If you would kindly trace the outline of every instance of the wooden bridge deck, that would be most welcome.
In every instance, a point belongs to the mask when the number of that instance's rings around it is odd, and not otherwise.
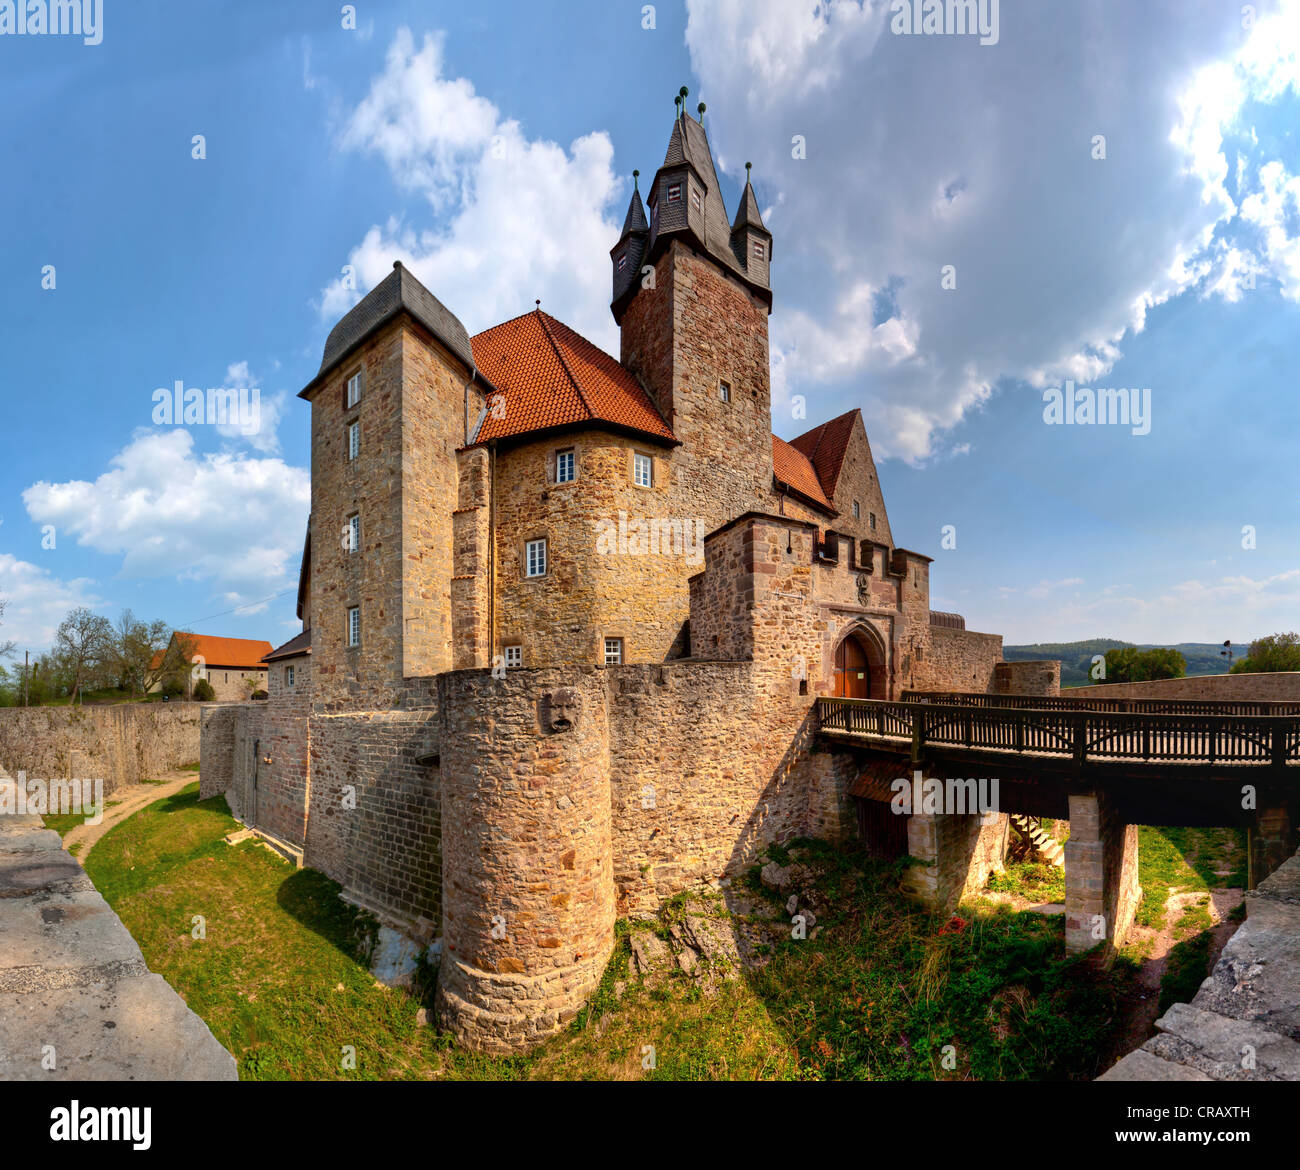
[[[917,758],[925,747],[962,749],[968,752],[1015,755],[1035,759],[1134,766],[1207,765],[1237,769],[1296,769],[1300,778],[1300,706],[1292,713],[1251,714],[1222,708],[1283,705],[1253,704],[1190,704],[1196,711],[1183,710],[1179,704],[1164,704],[1161,712],[1097,709],[1077,700],[1064,707],[1044,707],[1042,699],[973,695],[963,696],[917,696],[901,701],[819,698],[817,705],[820,733],[836,738],[897,748],[909,745]]]

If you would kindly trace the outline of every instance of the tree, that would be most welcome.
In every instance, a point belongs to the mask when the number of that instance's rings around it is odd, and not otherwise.
[[[1133,647],[1107,650],[1105,661],[1106,667],[1105,682],[1133,682],[1184,677],[1186,672],[1186,660],[1179,651],[1166,648],[1155,648],[1143,651]]]
[[[15,644],[11,641],[0,641],[0,659],[7,658],[13,654],[15,649]],[[2,622],[4,612],[8,603],[4,600],[0,598],[0,622]]]
[[[107,619],[84,607],[78,607],[70,611],[56,631],[54,642],[54,655],[69,678],[71,699],[74,704],[78,702],[86,683],[99,678],[106,662],[111,662],[113,655],[113,628]]]
[[[129,608],[121,614],[113,632],[113,666],[118,675],[119,685],[133,693],[145,694],[162,678],[168,667],[166,656],[170,646],[171,634],[169,626],[163,621],[148,623],[137,620]]]
[[[1289,672],[1300,671],[1300,634],[1289,632],[1272,634],[1251,642],[1247,657],[1240,660],[1232,666],[1231,673]]]

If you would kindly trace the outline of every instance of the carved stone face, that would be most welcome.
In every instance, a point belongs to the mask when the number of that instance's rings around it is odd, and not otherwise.
[[[550,733],[561,733],[572,729],[577,723],[579,712],[579,697],[576,691],[568,688],[561,688],[545,696],[544,726]]]
[[[857,586],[858,596],[860,603],[865,604],[868,602],[870,594],[870,578],[865,574],[860,574],[857,578]]]

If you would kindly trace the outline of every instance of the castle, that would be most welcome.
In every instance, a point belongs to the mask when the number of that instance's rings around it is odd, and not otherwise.
[[[787,442],[772,434],[768,329],[773,243],[748,178],[734,218],[728,217],[704,125],[679,108],[663,163],[643,196],[636,188],[612,252],[612,312],[622,334],[618,361],[539,308],[470,337],[460,320],[400,264],[331,330],[318,373],[300,394],[311,406],[312,505],[297,602],[303,632],[268,656],[270,701],[204,710],[202,794],[224,793],[240,819],[302,851],[306,862],[341,882],[347,897],[440,956],[439,1019],[469,1046],[522,1051],[563,1027],[597,985],[612,950],[616,917],[651,913],[666,896],[729,879],[771,843],[802,834],[842,839],[857,832],[853,757],[816,738],[814,704],[819,694],[894,699],[905,690],[1016,690],[1018,664],[1001,663],[1001,637],[967,631],[961,618],[929,610],[930,558],[895,545],[862,417],[855,409]]]

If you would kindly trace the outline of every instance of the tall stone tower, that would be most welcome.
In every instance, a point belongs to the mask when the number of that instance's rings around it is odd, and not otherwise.
[[[683,88],[665,159],[648,189],[648,220],[638,190],[634,190],[621,237],[611,251],[613,267],[613,316],[621,329],[621,362],[641,380],[682,445],[672,459],[678,494],[711,528],[751,509],[769,507],[772,490],[772,444],[768,322],[772,301],[769,279],[772,238],[763,223],[749,178],[731,227],[704,125],[685,112]]]

